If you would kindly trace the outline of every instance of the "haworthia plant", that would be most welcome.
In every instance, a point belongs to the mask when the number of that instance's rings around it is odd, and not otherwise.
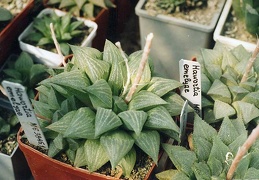
[[[229,168],[240,147],[241,147],[247,139],[248,133],[241,119],[238,118],[231,121],[228,117],[225,117],[218,132],[211,126],[199,117],[196,114],[194,121],[194,130],[189,142],[190,149],[180,146],[164,143],[162,146],[168,155],[170,159],[176,168],[164,171],[155,175],[159,180],[198,179],[225,179]],[[249,178],[256,179],[259,177],[259,166],[255,163],[259,157],[259,152],[258,145],[259,141],[258,139],[239,163],[234,175],[233,179],[246,179],[249,174]]]
[[[153,77],[153,70],[150,65],[151,60],[148,61],[140,81],[141,85],[137,89],[129,103],[124,100],[126,95],[122,92],[128,92],[136,74],[141,58],[142,51],[135,52],[128,56],[128,61],[124,61],[124,56],[112,42],[106,40],[103,53],[93,48],[87,47],[71,46],[73,53],[73,57],[69,63],[60,71],[60,69],[51,71],[52,77],[42,81],[37,89],[39,93],[39,100],[33,100],[33,105],[36,113],[46,118],[49,122],[43,121],[42,126],[44,133],[51,145],[49,152],[49,156],[54,156],[60,152],[69,152],[72,161],[75,166],[80,167],[86,165],[90,171],[96,171],[109,161],[114,170],[119,164],[123,170],[124,176],[128,176],[136,162],[136,150],[141,149],[146,155],[151,157],[155,163],[157,163],[161,141],[161,136],[165,135],[179,140],[179,128],[175,122],[173,116],[179,115],[185,101],[174,91],[182,85],[177,81],[159,77]],[[124,89],[127,78],[131,80],[128,89]],[[128,73],[125,62],[128,62]]]
[[[251,124],[258,124],[259,120],[259,71],[259,58],[256,59],[247,81],[241,83],[242,77],[245,71],[246,65],[252,53],[247,52],[242,45],[240,45],[232,49],[228,49],[226,46],[219,42],[218,41],[213,49],[201,49],[201,55],[198,59],[202,66],[202,87],[204,120],[211,124],[223,120],[224,117],[228,117],[233,118],[237,117],[243,120],[246,125]]]
[[[56,7],[60,9],[65,10],[72,13],[77,16],[81,16],[89,18],[94,18],[96,14],[96,9],[99,8],[111,8],[115,7],[111,0],[46,0],[48,6]]]

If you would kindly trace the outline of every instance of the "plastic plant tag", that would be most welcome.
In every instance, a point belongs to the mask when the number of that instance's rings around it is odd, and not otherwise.
[[[199,63],[194,61],[187,60],[181,59],[179,62],[180,81],[183,85],[180,90],[181,90],[181,95],[186,99],[187,99],[192,107],[199,116],[201,116],[201,90],[201,68]]]
[[[44,149],[48,149],[48,146],[46,140],[42,131],[39,125],[38,121],[34,112],[31,104],[25,89],[25,87],[18,83],[15,83],[7,81],[2,81],[2,85],[5,89],[8,96],[10,102],[16,114],[25,133],[27,137],[29,142],[34,145],[40,147]]]
[[[181,144],[183,141],[184,143],[185,138],[185,134],[187,121],[188,115],[188,101],[186,100],[181,111],[180,118],[180,131],[179,136]]]

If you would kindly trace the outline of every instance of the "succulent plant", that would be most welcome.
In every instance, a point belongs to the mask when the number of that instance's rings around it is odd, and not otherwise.
[[[76,16],[80,16],[90,18],[94,18],[96,14],[96,10],[99,8],[114,8],[115,6],[112,2],[111,0],[80,0],[82,1],[74,0],[46,0],[45,3],[49,6],[53,6],[63,10],[65,10],[72,13]]]
[[[241,1],[239,0],[237,1],[233,1],[232,4],[233,9],[236,17],[240,18],[239,19],[244,21],[246,28],[247,31],[254,36],[256,36],[259,32],[259,4],[257,0],[245,0]]]
[[[179,140],[179,128],[172,117],[180,114],[184,101],[175,91],[182,84],[175,80],[158,77],[154,77],[150,59],[144,67],[142,76],[131,99],[128,99],[128,92],[133,86],[142,55],[144,51],[137,51],[128,56],[108,40],[106,40],[103,53],[91,47],[81,47],[70,45],[73,52],[73,58],[64,68],[55,70],[51,73],[52,77],[42,81],[37,89],[39,92],[38,100],[33,100],[33,105],[36,113],[45,119],[42,123],[44,133],[49,142],[49,148],[48,155],[52,157],[61,152],[66,152],[70,159],[76,167],[87,166],[90,171],[95,171],[110,161],[113,170],[119,164],[121,165],[125,176],[129,175],[136,161],[136,147],[138,147],[146,154],[152,158],[155,163],[157,163],[160,146],[160,140],[163,135]]]
[[[58,16],[53,10],[53,13],[49,14],[45,14],[44,13],[42,17],[36,17],[33,21],[33,31],[35,31],[31,33],[23,40],[29,43],[32,43],[45,49],[50,48],[52,52],[53,51],[56,51],[55,46],[53,41],[51,32],[50,28],[50,24],[51,22],[54,26],[54,30],[56,38],[60,45],[61,50],[64,55],[67,55],[71,53],[68,43],[72,43],[72,41],[76,38],[80,38],[80,42],[76,42],[80,44],[83,40],[82,36],[84,37],[89,34],[89,29],[85,26],[83,21],[79,21],[74,18],[70,13],[67,13],[63,16]]]
[[[190,149],[180,146],[164,143],[162,145],[174,165],[175,165],[176,169],[167,170],[155,175],[160,180],[169,180],[180,179],[184,180],[193,179],[226,179],[230,167],[241,146],[244,144],[247,139],[248,133],[241,119],[230,120],[228,117],[225,117],[219,130],[217,131],[199,117],[195,116],[193,133],[189,139]],[[259,154],[259,139],[258,139],[249,150],[245,156],[240,161],[234,174],[234,179],[255,179],[259,177],[259,168],[258,164]]]
[[[20,52],[22,53],[18,56],[16,55],[10,56],[5,66],[4,67],[2,76],[0,77],[0,81],[6,80],[9,81],[19,83],[25,87],[28,95],[31,99],[35,97],[35,90],[37,83],[48,77],[47,68],[48,67],[42,64],[38,64],[34,63],[32,58],[29,54],[25,52]]]
[[[13,17],[13,16],[10,11],[9,11],[6,9],[2,7],[0,7],[0,22],[10,21]]]
[[[17,146],[16,135],[20,126],[19,120],[13,111],[0,107],[0,153],[4,153],[5,154],[10,155],[15,147]]]
[[[251,53],[246,51],[242,45],[236,47],[231,49],[219,42],[218,41],[213,49],[202,49],[201,54],[198,60],[201,64],[202,68],[202,93],[203,119],[209,123],[213,123],[221,121],[226,116],[233,118],[237,117],[243,120],[246,125],[251,124],[258,124],[259,116],[259,76],[259,61],[258,57],[254,62],[252,69],[248,75],[248,79],[243,82],[241,81],[244,73],[245,73],[247,64],[251,57]]]
[[[147,2],[150,2],[154,7],[152,8],[157,9],[161,9],[167,12],[167,13],[182,12],[188,11],[200,7],[206,7],[207,5],[207,1],[209,0],[150,0]],[[149,6],[151,5],[147,3],[147,6]]]

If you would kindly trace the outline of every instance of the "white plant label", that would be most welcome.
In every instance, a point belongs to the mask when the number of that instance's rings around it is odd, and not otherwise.
[[[18,83],[15,83],[7,81],[2,81],[2,85],[5,89],[8,96],[10,102],[15,112],[24,131],[26,135],[29,142],[34,145],[45,149],[48,149],[48,145],[46,141],[45,137],[39,125],[39,123],[36,116],[34,112],[31,104],[26,92],[25,87]]]
[[[186,124],[187,124],[188,116],[188,101],[186,100],[181,111],[180,118],[180,130],[179,137],[182,143],[183,141],[184,143],[185,138]]]
[[[201,68],[199,63],[194,61],[187,60],[181,59],[179,62],[180,81],[183,85],[181,88],[181,95],[186,99],[189,101],[191,107],[194,108],[194,109],[199,116],[201,116],[201,111],[202,113],[201,106],[201,80]]]

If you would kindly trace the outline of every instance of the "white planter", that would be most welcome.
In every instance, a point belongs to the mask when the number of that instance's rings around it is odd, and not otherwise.
[[[2,153],[0,153],[0,179],[2,180],[6,180],[25,179],[30,179],[31,177],[31,173],[29,167],[25,158],[23,154],[18,147],[18,143],[17,145],[13,152],[10,156]]]
[[[218,41],[224,44],[225,44],[231,48],[235,47],[239,45],[243,45],[243,47],[247,50],[251,52],[255,49],[256,45],[256,44],[251,43],[228,37],[222,35],[223,28],[231,9],[232,5],[232,0],[227,0],[226,4],[225,5],[221,15],[218,23],[214,32],[214,33],[213,37],[215,41]]]
[[[34,46],[23,42],[23,39],[30,34],[33,28],[33,23],[31,23],[20,35],[18,38],[19,43],[20,47],[22,50],[34,55],[35,57],[35,61],[48,65],[50,67],[56,67],[60,65],[61,61],[59,55],[55,53]],[[90,46],[92,45],[92,41],[93,39],[96,35],[97,28],[98,28],[96,23],[90,20],[89,20],[82,18],[76,17],[76,19],[80,21],[84,21],[85,25],[92,28],[92,30],[90,33],[82,43],[81,46]],[[45,14],[48,14],[55,13],[59,16],[63,16],[67,13],[56,9],[47,8],[43,10],[42,10],[37,17],[41,17]]]
[[[163,15],[152,16],[151,17],[143,7],[146,1],[147,0],[140,0],[135,8],[135,12],[139,17],[140,33],[142,50],[145,43],[145,39],[148,34],[152,32],[154,36],[151,47],[150,56],[154,61],[155,71],[156,72],[165,77],[170,78],[179,79],[179,59],[191,59],[199,54],[201,48],[210,48],[214,45],[213,34],[214,31],[221,12],[224,6],[225,0],[222,0],[219,6],[220,7],[215,15],[209,25],[204,25]]]

